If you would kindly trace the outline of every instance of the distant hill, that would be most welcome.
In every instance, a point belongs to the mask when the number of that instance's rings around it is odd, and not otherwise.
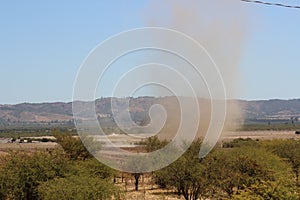
[[[262,118],[271,119],[288,119],[300,117],[300,99],[287,100],[283,100],[276,99],[272,100],[268,100],[250,101],[238,101],[244,113],[246,119],[258,119]]]
[[[23,104],[11,105],[0,105],[0,122],[8,122],[12,123],[17,122],[38,122],[45,121],[43,122],[60,121],[64,121],[71,120],[72,118],[72,103],[40,103],[36,104],[30,103],[21,103]]]
[[[25,103],[14,105],[0,105],[0,124],[11,123],[20,123],[24,122],[29,123],[37,122],[52,123],[72,121],[73,117],[72,110],[72,103],[56,102],[58,103]],[[230,104],[239,105],[244,113],[244,117],[247,119],[287,119],[299,117],[300,119],[300,99],[296,99],[292,100],[264,100],[254,101],[234,100],[230,100]],[[175,97],[164,97],[160,98],[148,97],[140,97],[138,98],[130,98],[130,111],[135,121],[142,123],[148,116],[148,109],[154,104],[161,104],[172,109],[172,107],[179,107]],[[103,98],[96,100],[96,112],[100,118],[110,118],[112,114],[111,109],[111,98]],[[120,113],[124,108],[124,99],[113,98],[116,103]],[[81,102],[83,107],[85,102]]]

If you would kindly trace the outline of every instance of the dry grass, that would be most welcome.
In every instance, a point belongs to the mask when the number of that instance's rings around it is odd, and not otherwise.
[[[1,143],[0,146],[0,154],[6,153],[10,151],[39,151],[44,150],[57,148],[58,146],[58,144],[56,143],[49,142],[45,143]]]
[[[183,200],[184,198],[178,196],[172,192],[165,190],[157,189],[153,189],[145,188],[147,189],[142,189],[139,191],[127,191],[125,195],[125,199],[128,200]]]
[[[139,187],[139,191],[135,191],[134,179],[131,177],[127,175],[122,184],[121,179],[118,179],[117,184],[121,189],[125,191],[125,193],[124,200],[181,200],[185,198],[179,196],[174,193],[174,190],[159,189],[157,185],[156,185],[152,182],[151,178],[141,178],[140,181]]]
[[[231,140],[239,138],[249,138],[263,140],[283,139],[300,139],[300,135],[296,135],[294,131],[235,131],[231,132],[227,132],[222,135],[221,139],[224,140]]]

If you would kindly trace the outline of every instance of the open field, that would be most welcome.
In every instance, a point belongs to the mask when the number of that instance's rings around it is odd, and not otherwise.
[[[295,131],[273,131],[266,130],[262,131],[238,131],[226,132],[221,136],[221,140],[231,140],[239,138],[247,138],[264,140],[281,139],[300,139],[300,135],[297,135],[296,136]]]
[[[227,132],[223,133],[219,141],[229,141],[240,138],[247,138],[263,140],[284,139],[300,139],[300,135],[296,135],[293,131],[233,131],[231,132]],[[0,153],[11,151],[16,151],[20,150],[25,151],[44,150],[56,148],[58,147],[57,143],[53,142],[47,142],[25,143],[7,143],[8,139],[2,138],[0,141]],[[108,139],[118,147],[133,147],[140,141],[144,138],[144,135],[140,137],[130,137],[126,135],[108,135]],[[42,136],[40,137],[30,137],[32,138],[39,139],[43,138],[54,139],[54,136]],[[98,140],[102,138],[101,137],[97,137]]]
[[[49,142],[45,143],[0,143],[0,155],[6,154],[10,151],[24,151],[29,152],[36,151],[40,151],[52,149],[59,147],[60,146],[56,143],[52,142]]]

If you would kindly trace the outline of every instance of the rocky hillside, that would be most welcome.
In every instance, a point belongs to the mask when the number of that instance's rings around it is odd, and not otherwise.
[[[14,105],[0,105],[0,124],[8,123],[29,122],[55,122],[68,121],[72,120],[72,103],[67,103],[60,102],[56,103],[40,103],[36,104],[26,103]],[[293,100],[269,100],[251,101],[233,100],[229,102],[232,104],[239,105],[244,113],[245,119],[289,119],[292,117],[300,117],[300,99],[295,99]],[[161,104],[170,108],[175,107],[179,107],[175,97],[165,97],[161,98],[147,97],[140,97],[138,98],[130,98],[130,111],[135,121],[141,121],[147,117],[148,109],[154,104]],[[103,98],[96,100],[96,112],[100,118],[110,118],[112,113],[111,110],[111,98]],[[124,99],[113,98],[116,103],[119,110],[125,109]],[[80,103],[84,106],[84,102]]]

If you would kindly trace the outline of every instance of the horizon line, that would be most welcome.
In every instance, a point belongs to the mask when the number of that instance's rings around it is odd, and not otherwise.
[[[70,101],[58,100],[40,101],[27,101],[12,103],[0,103],[1,106],[11,105],[30,104],[47,104],[60,103],[64,103],[66,104],[80,101],[81,102],[86,102],[93,101],[101,99],[118,98],[118,99],[135,98],[133,99],[142,98],[158,98],[177,97],[175,96],[153,96],[146,95],[142,96],[138,96],[116,97],[111,97],[107,96],[103,97],[99,97],[94,100],[74,100]],[[230,101],[246,101],[250,102],[257,101],[266,101],[279,100],[283,101],[300,100],[300,97],[296,98],[297,97],[293,98],[278,98],[260,99],[256,99],[237,98],[229,98],[225,100]],[[197,97],[200,99],[208,99],[210,98],[202,97]]]

